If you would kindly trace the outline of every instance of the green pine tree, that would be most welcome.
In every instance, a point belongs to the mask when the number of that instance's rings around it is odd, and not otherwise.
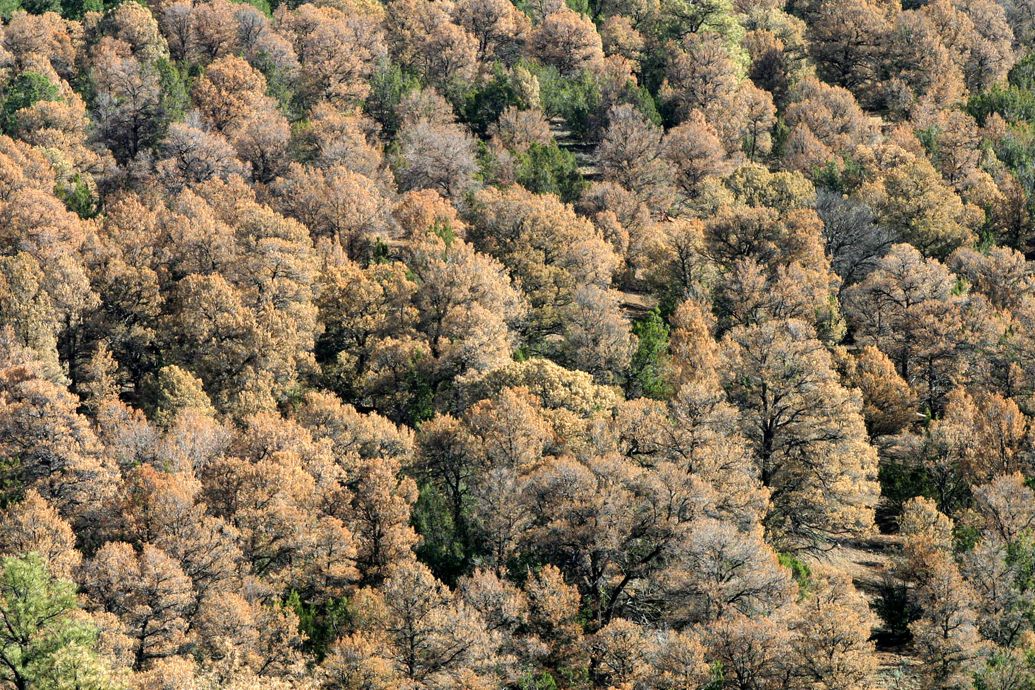
[[[78,608],[74,584],[51,577],[42,558],[34,553],[21,557],[9,557],[0,561],[0,650],[0,685],[18,690],[61,690],[67,688],[82,690],[111,690],[116,687],[106,671],[105,665],[95,652],[97,632],[93,626],[74,615]]]
[[[669,327],[656,307],[644,317],[634,323],[632,329],[638,340],[638,345],[631,362],[632,382],[635,394],[656,398],[665,398],[671,393],[667,374],[668,370]]]

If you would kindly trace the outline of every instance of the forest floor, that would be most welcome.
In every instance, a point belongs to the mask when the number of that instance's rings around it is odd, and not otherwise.
[[[808,564],[815,569],[848,574],[857,588],[868,600],[872,609],[877,612],[881,603],[882,593],[888,590],[889,586],[898,584],[894,574],[894,560],[900,544],[900,538],[896,535],[877,534],[869,537],[842,541],[835,548],[807,559]],[[918,687],[915,679],[919,661],[913,654],[908,641],[898,638],[879,626],[873,633],[880,661],[878,687],[887,690],[913,690]]]
[[[595,142],[588,142],[575,135],[562,117],[555,116],[549,120],[550,129],[558,146],[562,149],[569,151],[574,155],[580,173],[587,182],[591,182],[600,178]]]

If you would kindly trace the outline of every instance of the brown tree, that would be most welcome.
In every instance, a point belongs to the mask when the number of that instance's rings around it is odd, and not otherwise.
[[[421,76],[426,83],[433,85],[448,93],[454,92],[473,79],[477,71],[480,43],[480,39],[471,33],[464,25],[455,23],[448,8],[427,0],[393,0],[388,9],[389,41],[394,58]]]
[[[461,126],[453,124],[440,124],[419,120],[402,128],[399,134],[399,153],[394,166],[401,190],[433,189],[450,198],[457,199],[474,186],[473,176],[477,170],[474,139]]]
[[[381,590],[362,590],[357,596],[356,606],[360,628],[364,634],[383,641],[381,655],[389,660],[401,677],[413,681],[434,683],[465,669],[491,679],[492,673],[491,665],[495,651],[493,641],[478,613],[461,602],[455,601],[446,587],[435,579],[425,566],[417,563],[401,564],[392,571]]]
[[[955,276],[934,259],[924,259],[918,251],[909,245],[895,245],[875,270],[862,282],[847,291],[845,296],[846,312],[861,341],[875,345],[893,361],[899,374],[914,387],[919,397],[934,409],[947,391],[950,372],[959,365],[956,352],[960,340],[962,296],[955,289]]]
[[[848,384],[859,389],[863,397],[863,413],[871,436],[893,434],[911,425],[917,418],[917,399],[907,382],[899,376],[892,361],[880,350],[872,345],[866,345],[856,354],[849,355],[850,359],[844,363],[845,375]]]
[[[817,64],[820,77],[836,85],[861,93],[879,78],[879,67],[886,33],[890,30],[892,10],[882,3],[868,0],[838,0],[834,2],[807,2],[810,53]]]
[[[979,223],[982,215],[980,209],[964,204],[956,194],[942,182],[937,172],[925,157],[904,161],[892,167],[860,191],[861,196],[874,209],[876,221],[895,233],[897,237],[914,245],[927,256],[945,258],[954,248],[973,242],[974,229]]]
[[[289,41],[303,68],[301,72],[301,92],[312,103],[324,99],[335,105],[350,105],[367,95],[369,89],[368,80],[378,59],[384,57],[387,51],[379,24],[380,18],[371,13],[354,12],[350,14],[334,6],[317,6],[307,3],[291,10],[286,6],[279,8],[275,20],[277,27]]]
[[[878,662],[873,642],[869,640],[876,621],[866,601],[845,575],[820,578],[814,590],[810,592],[800,606],[796,621],[790,626],[793,632],[794,666],[797,672],[806,677],[813,687],[829,690],[836,688],[863,690],[872,686]]]
[[[302,222],[314,237],[329,237],[335,239],[354,257],[360,256],[378,235],[386,235],[390,205],[383,191],[376,182],[341,165],[324,168],[305,167],[292,163],[283,177],[277,179],[272,187],[279,211]]]
[[[622,382],[636,347],[637,338],[630,331],[628,319],[622,311],[618,292],[611,290],[605,290],[594,285],[588,285],[577,289],[572,297],[572,301],[562,312],[565,360],[575,368],[590,372],[598,382],[609,384]]]
[[[83,537],[92,536],[105,501],[113,493],[117,470],[102,454],[100,445],[87,420],[77,412],[77,399],[63,387],[43,378],[38,360],[12,337],[10,329],[0,330],[0,439],[5,493],[8,501],[15,499],[24,491],[34,489],[54,505],[62,516],[80,530]]]
[[[970,685],[970,676],[984,650],[977,627],[977,617],[973,607],[975,594],[963,579],[956,565],[946,553],[932,552],[924,564],[924,576],[918,588],[917,599],[923,610],[921,618],[910,625],[920,658],[924,661],[923,678],[925,688],[964,688]]]
[[[662,131],[649,123],[630,105],[619,105],[612,108],[608,114],[608,125],[597,151],[599,162],[604,178],[617,183],[632,191],[646,206],[659,215],[665,213],[673,202],[672,190],[674,173],[672,165],[663,157]]]
[[[19,555],[32,552],[39,554],[44,560],[50,573],[55,577],[70,579],[78,568],[82,558],[75,545],[75,536],[71,527],[40,494],[30,490],[21,501],[9,507],[5,512],[0,534],[0,550],[7,555]]]
[[[571,301],[575,291],[580,285],[591,284],[606,288],[619,261],[613,251],[592,225],[553,196],[533,194],[515,186],[504,190],[489,189],[479,193],[472,214],[469,238],[477,248],[497,258],[518,278],[533,309],[533,328],[540,333],[556,330],[561,320],[560,309]]]
[[[465,0],[457,3],[454,12],[455,21],[470,33],[475,36],[478,42],[478,61],[491,63],[496,60],[510,63],[521,51],[522,45],[527,39],[531,29],[529,18],[510,3],[503,0]]]
[[[668,131],[664,139],[665,155],[676,169],[676,181],[683,193],[691,197],[697,196],[702,190],[702,185],[708,177],[722,177],[732,172],[733,166],[714,127],[709,124],[700,110],[694,109],[682,123]]]
[[[604,58],[601,39],[590,19],[566,7],[562,7],[546,16],[531,37],[531,47],[534,54],[546,63],[554,65],[564,74],[574,74],[584,69],[600,69]]]
[[[156,547],[146,544],[138,555],[129,544],[110,542],[100,549],[87,565],[84,575],[84,588],[93,604],[117,616],[123,627],[123,633],[133,640],[132,654],[134,669],[141,670],[154,660],[179,654],[186,646],[187,621],[184,616],[189,609],[194,593],[189,580],[172,558]]]
[[[876,496],[876,451],[868,444],[859,393],[842,388],[833,369],[830,356],[806,325],[794,320],[733,329],[722,342],[727,372],[725,384],[731,400],[743,410],[743,432],[752,443],[762,483],[771,490],[771,507],[764,521],[769,537],[800,548],[814,546],[828,536],[865,531],[871,527]]]

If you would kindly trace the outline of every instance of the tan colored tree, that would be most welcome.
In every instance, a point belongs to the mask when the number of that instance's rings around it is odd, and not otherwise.
[[[956,247],[972,243],[975,229],[980,223],[982,214],[980,209],[964,204],[956,194],[942,182],[937,172],[925,158],[907,159],[889,169],[860,191],[860,195],[874,209],[877,222],[896,233],[898,237],[916,246],[926,256],[944,258]]]
[[[366,581],[378,582],[388,575],[394,565],[413,561],[412,549],[418,539],[409,523],[410,509],[417,498],[417,485],[411,478],[401,476],[399,462],[383,458],[365,462],[358,479],[353,505],[347,509],[347,518],[354,532],[357,545],[356,559],[360,572]]]
[[[194,595],[191,583],[173,559],[154,546],[146,545],[138,555],[129,544],[110,542],[101,548],[87,565],[84,575],[84,588],[94,605],[116,615],[124,627],[124,633],[133,639],[132,657],[134,670],[142,670],[154,660],[177,655],[185,649],[187,622],[184,616],[189,609]]]
[[[794,585],[789,574],[778,562],[775,554],[763,541],[760,532],[743,533],[733,524],[709,518],[701,518],[688,525],[688,537],[660,578],[670,616],[677,624],[711,624],[723,617],[739,613],[752,616],[764,616],[793,601]]]
[[[700,110],[695,109],[691,111],[684,121],[667,132],[664,139],[664,154],[676,169],[676,182],[683,193],[692,198],[700,194],[705,180],[711,177],[722,177],[732,172],[733,166],[714,127],[709,124]]]
[[[761,481],[771,492],[771,506],[764,522],[769,537],[797,548],[813,546],[831,535],[863,532],[872,526],[874,503],[879,492],[876,482],[877,453],[868,443],[862,413],[862,402],[857,391],[848,391],[840,385],[829,354],[807,326],[794,320],[733,329],[722,342],[727,371],[725,384],[731,400],[742,409],[743,431],[752,444]]]
[[[566,582],[562,573],[555,565],[546,565],[530,576],[523,587],[527,597],[529,612],[529,624],[534,633],[551,644],[551,656],[557,660],[569,660],[582,651],[578,648],[582,637],[582,631],[578,619],[581,601],[578,589]]]
[[[4,514],[0,532],[0,550],[6,555],[17,556],[32,552],[39,554],[44,560],[51,575],[58,578],[71,579],[81,563],[82,555],[76,550],[75,536],[71,527],[38,492],[29,490],[21,501],[8,507]]]
[[[663,155],[662,130],[646,121],[631,105],[624,104],[612,107],[608,114],[608,124],[597,151],[600,168],[605,180],[613,181],[632,191],[636,197],[655,213],[661,215],[665,214],[673,202],[673,167]]]
[[[14,14],[4,28],[3,42],[4,46],[14,60],[15,67],[21,70],[37,65],[40,60],[44,64],[40,66],[50,68],[63,78],[71,77],[74,71],[76,51],[74,32],[74,25],[65,21],[56,12],[48,11],[40,14],[20,13]]]
[[[500,115],[496,122],[491,125],[489,129],[492,145],[516,153],[525,153],[534,144],[547,146],[554,142],[553,134],[543,112],[538,109],[519,109],[514,106],[508,106]]]
[[[255,651],[259,642],[259,633],[256,612],[248,600],[239,594],[230,592],[204,600],[194,621],[193,629],[196,634],[198,656],[219,670],[216,673],[223,674],[225,669],[242,674],[249,666],[257,661]]]
[[[1012,647],[1030,631],[1031,625],[1022,612],[1028,607],[1031,596],[1018,581],[1017,565],[1009,556],[1009,545],[995,534],[990,533],[982,536],[971,552],[962,556],[960,560],[961,573],[978,597],[974,605],[977,613],[979,630],[984,638],[997,645],[1007,648]]]
[[[466,233],[466,225],[460,217],[455,206],[435,190],[429,189],[411,191],[401,195],[391,213],[404,237],[408,239],[419,239],[425,237],[429,231],[450,231],[457,236],[464,237]]]
[[[630,687],[642,682],[652,673],[648,661],[652,651],[652,642],[647,631],[639,625],[626,619],[616,618],[587,640],[591,657],[591,669],[598,685],[610,687]]]
[[[197,603],[209,595],[218,596],[237,584],[241,563],[240,534],[222,518],[211,515],[202,501],[201,484],[188,472],[162,472],[147,464],[139,466],[126,475],[121,503],[124,536],[136,544],[152,543],[177,560],[193,584]]]
[[[772,130],[776,123],[776,107],[769,92],[759,88],[747,79],[740,83],[732,103],[727,107],[741,116],[731,120],[719,119],[717,115],[713,115],[713,120],[717,120],[716,125],[729,153],[735,153],[742,149],[750,161],[757,161],[769,155],[773,147]]]
[[[953,59],[953,53],[945,44],[935,22],[930,16],[918,11],[906,11],[898,14],[887,39],[884,67],[894,76],[886,81],[884,96],[893,116],[901,117],[928,109],[944,109],[959,101],[966,93],[964,69]]]
[[[720,36],[713,32],[690,33],[680,43],[671,45],[665,71],[666,82],[661,91],[661,97],[673,105],[681,119],[685,119],[695,109],[702,112],[708,122],[719,130],[721,124],[715,119],[722,112],[724,104],[729,104],[737,90],[738,83],[735,65],[727,47]]]
[[[956,350],[960,343],[962,297],[956,292],[956,277],[935,259],[925,259],[913,246],[896,244],[866,279],[845,292],[846,312],[860,342],[875,345],[893,361],[899,374],[910,384],[925,403],[935,410],[948,390],[951,373],[960,364]]]
[[[92,51],[92,77],[98,94],[94,117],[99,136],[111,149],[117,161],[124,163],[137,155],[142,149],[155,143],[161,137],[165,115],[162,111],[160,78],[155,69],[126,53],[126,45],[106,37]]]
[[[158,20],[148,7],[139,5],[135,7],[116,7],[105,19],[103,26],[104,30],[115,38],[129,44],[134,54],[145,62],[169,57],[167,43],[161,33]]]
[[[983,651],[983,644],[977,628],[977,616],[973,606],[976,594],[963,579],[956,565],[948,554],[939,551],[928,554],[924,564],[924,574],[916,592],[917,600],[923,611],[920,619],[909,625],[920,657],[924,662],[922,677],[925,688],[969,688],[972,673],[976,668]]]
[[[322,666],[325,677],[325,686],[337,690],[388,690],[399,685],[400,679],[394,663],[385,652],[383,642],[378,635],[368,635],[361,633],[354,633],[339,638],[332,646],[329,653]]]
[[[463,578],[458,582],[457,591],[464,601],[480,612],[490,630],[510,629],[527,622],[528,602],[524,592],[514,584],[485,569],[477,568],[471,575]]]
[[[904,548],[906,576],[911,579],[917,578],[923,563],[923,558],[929,553],[936,551],[950,553],[953,545],[953,532],[955,525],[951,519],[939,511],[934,501],[925,497],[913,497],[906,502],[899,517],[899,529],[904,538]]]
[[[170,126],[168,133],[161,147],[163,157],[155,167],[159,180],[172,190],[178,190],[189,184],[203,182],[214,177],[225,179],[232,175],[246,175],[248,170],[236,157],[236,152],[224,136],[214,133],[208,133],[184,123],[176,123]]]
[[[320,102],[311,109],[308,127],[294,131],[295,142],[302,154],[302,158],[324,168],[339,164],[356,173],[364,175],[372,179],[378,179],[383,170],[384,163],[380,140],[377,136],[377,124],[365,116],[352,109],[335,107],[325,102]]]
[[[172,360],[190,365],[190,370],[207,383],[208,389],[215,404],[220,407],[227,406],[244,391],[244,381],[261,375],[252,365],[260,331],[255,315],[244,303],[243,295],[219,273],[208,276],[190,275],[175,286],[167,334],[178,343],[171,351]],[[261,382],[261,378],[256,383],[265,383],[265,390],[259,388],[256,393],[268,396],[270,381]]]
[[[135,197],[127,195],[109,206],[105,221],[98,229],[98,242],[105,255],[91,263],[91,280],[101,300],[101,309],[92,316],[91,325],[107,335],[106,341],[130,385],[140,386],[153,367],[152,349],[157,339],[157,328],[162,302],[158,273],[151,266],[155,261],[153,237],[158,233],[158,214]]]
[[[768,490],[760,484],[748,441],[740,430],[740,420],[736,409],[728,402],[715,376],[688,381],[682,385],[667,405],[645,401],[630,401],[620,409],[616,420],[619,448],[637,462],[653,467],[677,503],[681,520],[707,516],[737,525],[744,532],[753,532],[768,509]]]
[[[739,690],[748,690],[752,688],[777,688],[782,686],[788,677],[793,677],[791,665],[791,635],[785,627],[784,620],[774,617],[758,617],[752,618],[742,615],[735,615],[717,622],[706,630],[704,640],[708,650],[708,657],[721,663],[730,686]]]
[[[1028,295],[1035,293],[1035,276],[1021,253],[1007,247],[996,246],[989,249],[985,254],[968,247],[960,247],[947,258],[946,264],[953,272],[967,280],[972,289],[985,295],[993,306],[998,309],[1017,309]]]
[[[796,620],[790,625],[794,636],[793,649],[795,670],[806,678],[812,687],[830,690],[841,688],[848,690],[864,690],[873,687],[878,661],[873,642],[869,639],[877,621],[865,599],[855,588],[848,577],[840,575],[819,578],[814,588],[800,604]]]
[[[472,500],[472,527],[485,541],[488,553],[487,560],[501,572],[508,560],[517,550],[525,533],[532,524],[533,516],[525,499],[525,492],[553,438],[554,432],[538,401],[524,389],[505,388],[492,398],[475,404],[466,413],[466,427],[471,436],[468,451],[478,465],[470,488]]]
[[[645,243],[643,255],[637,263],[642,265],[650,284],[662,294],[668,293],[680,301],[706,298],[715,281],[716,268],[710,257],[706,243],[705,225],[698,219],[676,218],[651,227]]]
[[[99,514],[114,492],[117,469],[102,453],[102,449],[86,418],[77,413],[78,400],[62,386],[42,377],[44,369],[32,353],[13,338],[10,329],[0,330],[0,457],[2,461],[5,492],[8,501],[17,498],[23,491],[34,489],[49,502],[86,538],[94,536]]]
[[[286,168],[291,131],[287,118],[277,111],[270,109],[263,111],[253,111],[243,118],[236,121],[227,132],[231,143],[237,152],[238,157],[251,168],[253,178],[257,181],[266,184],[271,182]]]
[[[607,287],[618,264],[618,257],[589,221],[577,216],[571,207],[563,204],[554,196],[533,194],[516,186],[504,190],[488,189],[477,194],[468,237],[477,248],[499,259],[520,282],[532,308],[532,326],[538,334],[557,330],[561,320],[560,309],[572,301],[575,290],[581,285],[590,284]]]
[[[792,167],[808,172],[811,166],[824,165],[837,156],[851,155],[856,147],[871,144],[876,141],[878,121],[863,112],[851,92],[843,88],[827,85],[814,78],[797,83],[789,94],[791,101],[787,108],[787,125],[793,130],[800,128],[805,131],[821,145],[808,155],[795,156]]]
[[[592,21],[564,6],[547,15],[531,36],[531,51],[545,63],[554,65],[565,75],[575,74],[584,69],[595,70],[602,66],[604,55],[601,39]]]
[[[478,55],[479,62],[490,63],[496,60],[510,63],[520,53],[531,31],[531,24],[527,16],[510,3],[503,0],[463,0],[455,4],[454,20],[478,40]]]
[[[837,282],[823,264],[816,266],[795,262],[785,266],[777,265],[775,271],[767,270],[764,264],[752,258],[743,258],[736,261],[725,276],[715,295],[715,305],[721,329],[725,330],[737,326],[749,326],[769,321],[793,319],[812,324],[819,338],[827,343],[835,343],[843,337],[845,328],[837,303],[832,299],[832,288]]]
[[[50,378],[58,379],[61,375],[57,349],[60,318],[50,297],[44,288],[46,278],[37,260],[27,253],[22,252],[12,256],[0,257],[0,317],[23,346],[30,348],[45,367]]]
[[[719,359],[719,349],[713,335],[715,328],[715,320],[711,313],[695,300],[689,299],[680,303],[676,308],[670,320],[672,327],[669,338],[669,350],[672,358],[673,376],[674,382],[679,385],[691,382],[713,381],[717,379],[717,367]]]
[[[238,39],[235,28],[233,4],[224,0],[210,0],[191,9],[187,18],[186,36],[190,38],[184,43],[192,49],[188,56],[200,63],[205,63],[234,53],[238,46]],[[170,41],[171,49],[176,41]],[[178,6],[172,5],[170,10]]]
[[[479,614],[462,602],[454,600],[448,589],[434,578],[425,566],[416,562],[401,564],[392,571],[380,590],[364,589],[355,596],[359,628],[366,634],[380,637],[387,646],[382,653],[394,666],[402,677],[417,682],[435,683],[464,669],[492,679],[491,665],[495,652],[495,645]]]
[[[873,345],[866,345],[857,353],[851,354],[845,364],[845,376],[847,383],[861,391],[863,398],[863,414],[871,436],[894,434],[911,425],[917,418],[917,399],[907,382],[898,375],[893,363],[883,352]]]
[[[1017,472],[1000,476],[987,483],[974,488],[975,506],[983,521],[982,529],[997,536],[1007,545],[1013,544],[1027,533],[1035,523],[1035,491],[1026,485],[1023,474]]]
[[[325,438],[329,440],[337,463],[348,469],[355,456],[362,459],[387,458],[407,464],[414,453],[414,439],[412,430],[404,426],[398,426],[379,414],[373,413],[362,414],[355,407],[342,403],[335,395],[324,392],[308,392],[302,399],[301,404],[295,411],[295,420],[314,435],[318,439]]]
[[[932,433],[947,446],[946,451],[951,454],[968,483],[976,485],[1000,476],[1020,471],[1027,467],[1028,421],[1015,403],[995,393],[976,393],[972,395],[962,388],[949,393],[944,415]]]
[[[879,70],[886,33],[890,30],[892,15],[890,8],[882,3],[869,0],[838,0],[834,2],[811,2],[806,5],[810,54],[817,63],[819,76],[827,81],[861,94],[867,86],[872,86],[879,77]]]
[[[260,72],[239,57],[227,56],[210,63],[193,88],[192,95],[196,107],[208,123],[216,130],[222,132],[227,130],[256,111],[267,112],[273,110],[273,102],[266,95],[266,80]]]
[[[356,12],[351,14],[332,6],[317,6],[307,3],[291,10],[286,6],[279,8],[275,18],[276,27],[289,41],[303,68],[300,72],[302,92],[311,104],[323,99],[336,106],[351,105],[366,96],[369,90],[367,80],[373,72],[377,60],[385,56],[387,52],[380,26],[380,18],[373,15]]]
[[[589,458],[584,463],[567,456],[549,458],[533,476],[527,492],[529,504],[535,519],[527,537],[528,547],[547,561],[563,565],[567,576],[577,585],[590,612],[588,630],[598,630],[617,617],[626,617],[644,604],[634,595],[637,589],[653,581],[668,560],[685,548],[685,536],[691,531],[687,521],[692,494],[669,484],[661,473],[638,465],[617,454]]]
[[[390,204],[384,192],[376,182],[341,165],[319,168],[292,163],[283,177],[277,179],[272,188],[278,209],[283,213],[297,219],[307,227],[313,237],[329,237],[335,239],[354,257],[361,256],[365,249],[377,236],[386,234]]]
[[[765,205],[736,205],[722,207],[705,225],[708,254],[723,267],[730,268],[738,259],[752,259],[760,263],[764,269],[771,270],[782,264],[786,264],[796,260],[802,262],[814,258],[821,260],[822,250],[819,243],[818,220],[807,211],[782,214],[776,209]]]
[[[422,77],[425,83],[435,86],[444,92],[451,93],[473,80],[477,72],[480,40],[461,24],[456,23],[450,15],[450,8],[427,0],[393,0],[388,7],[388,37],[393,57]]]
[[[316,355],[336,389],[349,390],[366,371],[379,341],[393,335],[411,333],[418,315],[411,301],[417,286],[407,274],[402,263],[376,263],[364,268],[347,257],[339,244],[325,243],[317,303],[323,332],[316,341]]]
[[[444,239],[433,232],[425,232],[422,238],[415,238],[407,252],[406,262],[418,285],[413,301],[419,313],[419,329],[426,334],[432,355],[441,362],[444,376],[462,374],[471,369],[483,371],[509,361],[516,339],[509,329],[519,325],[527,312],[527,305],[507,274],[504,266],[494,258],[478,253],[470,243],[450,237],[450,228],[443,228]]]
[[[412,90],[403,95],[395,109],[395,114],[401,125],[413,125],[421,121],[435,125],[442,125],[455,124],[457,120],[453,105],[434,87],[425,87]]]
[[[711,676],[711,669],[705,660],[705,649],[697,635],[672,630],[667,632],[659,645],[658,651],[653,661],[654,679],[647,682],[647,687],[659,690],[691,690],[705,684]]]
[[[583,193],[576,207],[580,214],[589,217],[600,230],[605,238],[619,255],[625,255],[627,265],[632,267],[641,254],[646,251],[653,221],[648,208],[642,204],[632,192],[614,182],[591,182]]]
[[[982,0],[969,0],[965,2],[937,4],[927,10],[941,30],[946,24],[949,31],[940,31],[947,46],[954,55],[955,60],[962,65],[965,81],[968,89],[976,92],[987,88],[1004,77],[1016,59],[1013,44],[1015,38],[1002,5]]]
[[[572,301],[562,312],[565,360],[575,368],[590,372],[599,383],[612,384],[623,381],[637,343],[637,337],[631,333],[628,319],[622,311],[618,293],[613,290],[606,290],[594,285],[588,285],[576,289]]]
[[[97,296],[90,287],[84,264],[82,251],[90,227],[68,210],[54,194],[54,188],[44,191],[35,183],[19,184],[11,191],[6,203],[0,204],[0,222],[4,223],[0,235],[0,250],[5,256],[5,277],[9,282],[8,289],[17,294],[6,298],[16,332],[25,342],[40,337],[45,341],[47,328],[58,325],[52,319],[57,319],[61,325],[54,330],[58,352],[68,369],[67,373],[74,385],[78,379],[77,369],[85,357],[82,326],[87,314],[97,306]],[[39,323],[27,324],[25,310],[39,310]],[[45,169],[36,172],[44,181],[51,173]]]

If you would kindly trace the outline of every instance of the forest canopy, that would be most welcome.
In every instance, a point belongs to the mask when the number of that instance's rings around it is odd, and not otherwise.
[[[1035,1],[1007,0],[0,0],[0,690],[1035,690],[1035,112]]]

